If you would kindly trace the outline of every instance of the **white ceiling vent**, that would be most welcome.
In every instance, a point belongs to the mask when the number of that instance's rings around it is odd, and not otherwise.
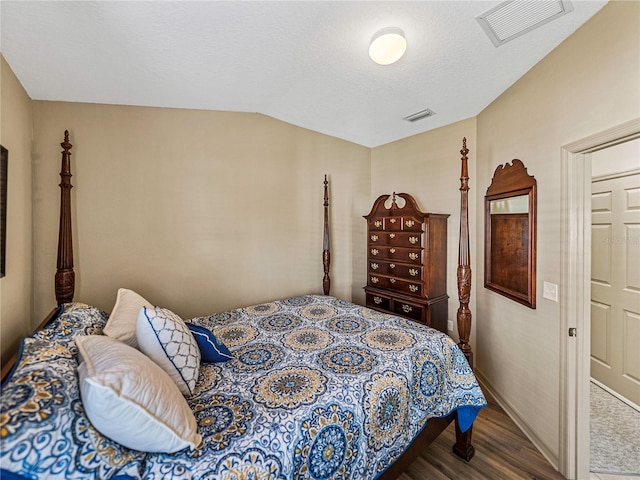
[[[410,122],[415,122],[422,119],[435,115],[435,114],[436,113],[429,109],[425,109],[423,110],[407,116],[402,119],[409,121]]]
[[[477,20],[495,46],[499,46],[565,14],[573,11],[573,7],[569,1],[564,0],[508,0],[476,17]]]

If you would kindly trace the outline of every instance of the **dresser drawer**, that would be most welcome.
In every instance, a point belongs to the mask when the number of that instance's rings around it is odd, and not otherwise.
[[[413,217],[403,218],[403,223],[402,230],[406,232],[423,232],[422,226],[422,222],[418,219]]]
[[[368,247],[368,258],[369,262],[373,262],[383,260],[394,262],[402,262],[414,265],[422,265],[422,249],[418,248],[411,248],[376,245],[370,243]]]
[[[373,308],[384,309],[390,312],[390,298],[386,297],[382,295],[367,293],[366,296],[366,305]]]
[[[416,281],[405,281],[401,279],[391,278],[389,282],[389,289],[412,296],[421,297],[423,296],[423,286],[422,282]]]
[[[370,274],[384,274],[413,281],[420,281],[422,278],[422,266],[418,265],[411,265],[380,260],[375,259],[368,262],[368,270]]]
[[[411,279],[413,278],[420,279],[421,266],[408,265],[375,259],[368,262],[368,270],[370,274],[384,274],[404,278]]]
[[[422,297],[423,291],[423,284],[418,281],[413,282],[397,278],[398,277],[392,277],[374,274],[369,274],[368,285],[380,288],[387,289],[414,296]]]
[[[384,218],[384,230],[389,231],[400,231],[402,228],[402,217],[386,217],[388,218]]]
[[[420,322],[423,322],[424,315],[424,311],[425,307],[423,306],[408,302],[395,298],[393,308],[393,312],[404,317],[407,317]]]
[[[369,221],[369,232],[378,231],[384,231],[397,232],[403,229],[403,217],[383,217],[381,218],[376,218]]]
[[[389,273],[390,263],[377,260],[373,260],[368,262],[368,270],[370,274],[385,274]]]
[[[382,218],[375,218],[371,220],[369,220],[368,230],[371,232],[376,231],[383,231],[384,229],[384,219]]]
[[[422,238],[420,233],[396,232],[378,232],[374,231],[369,233],[369,244],[373,246],[392,246],[397,247],[420,248],[422,245]]]
[[[389,263],[389,270],[395,277],[408,280],[410,282],[421,282],[422,276],[422,271],[423,267],[416,265],[411,265],[396,263]]]
[[[421,219],[413,217],[378,217],[369,221],[369,231],[383,231],[396,232],[400,231],[411,232],[421,232],[423,231]]]

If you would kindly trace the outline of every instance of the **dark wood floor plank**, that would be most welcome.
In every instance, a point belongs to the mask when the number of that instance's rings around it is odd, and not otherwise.
[[[451,448],[455,441],[455,432],[453,426],[448,427],[429,448],[424,451],[397,480],[564,480],[563,476],[554,469],[496,402],[487,395],[489,406],[482,409],[474,424],[473,441],[476,454],[470,462],[466,462],[453,454]]]

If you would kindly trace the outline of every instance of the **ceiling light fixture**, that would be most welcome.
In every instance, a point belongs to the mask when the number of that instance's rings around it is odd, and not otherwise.
[[[389,65],[399,60],[404,54],[407,47],[407,43],[403,32],[400,28],[394,27],[388,27],[382,29],[375,33],[371,40],[369,51],[369,55],[374,62],[381,65]]]

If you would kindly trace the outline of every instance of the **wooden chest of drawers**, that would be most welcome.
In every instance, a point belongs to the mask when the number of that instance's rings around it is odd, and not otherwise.
[[[368,221],[367,236],[368,281],[365,289],[367,307],[388,313],[392,313],[423,323],[446,333],[448,316],[448,296],[446,292],[447,228],[448,214],[423,213],[419,209],[413,197],[407,193],[380,196],[375,202],[370,213],[364,217]]]

